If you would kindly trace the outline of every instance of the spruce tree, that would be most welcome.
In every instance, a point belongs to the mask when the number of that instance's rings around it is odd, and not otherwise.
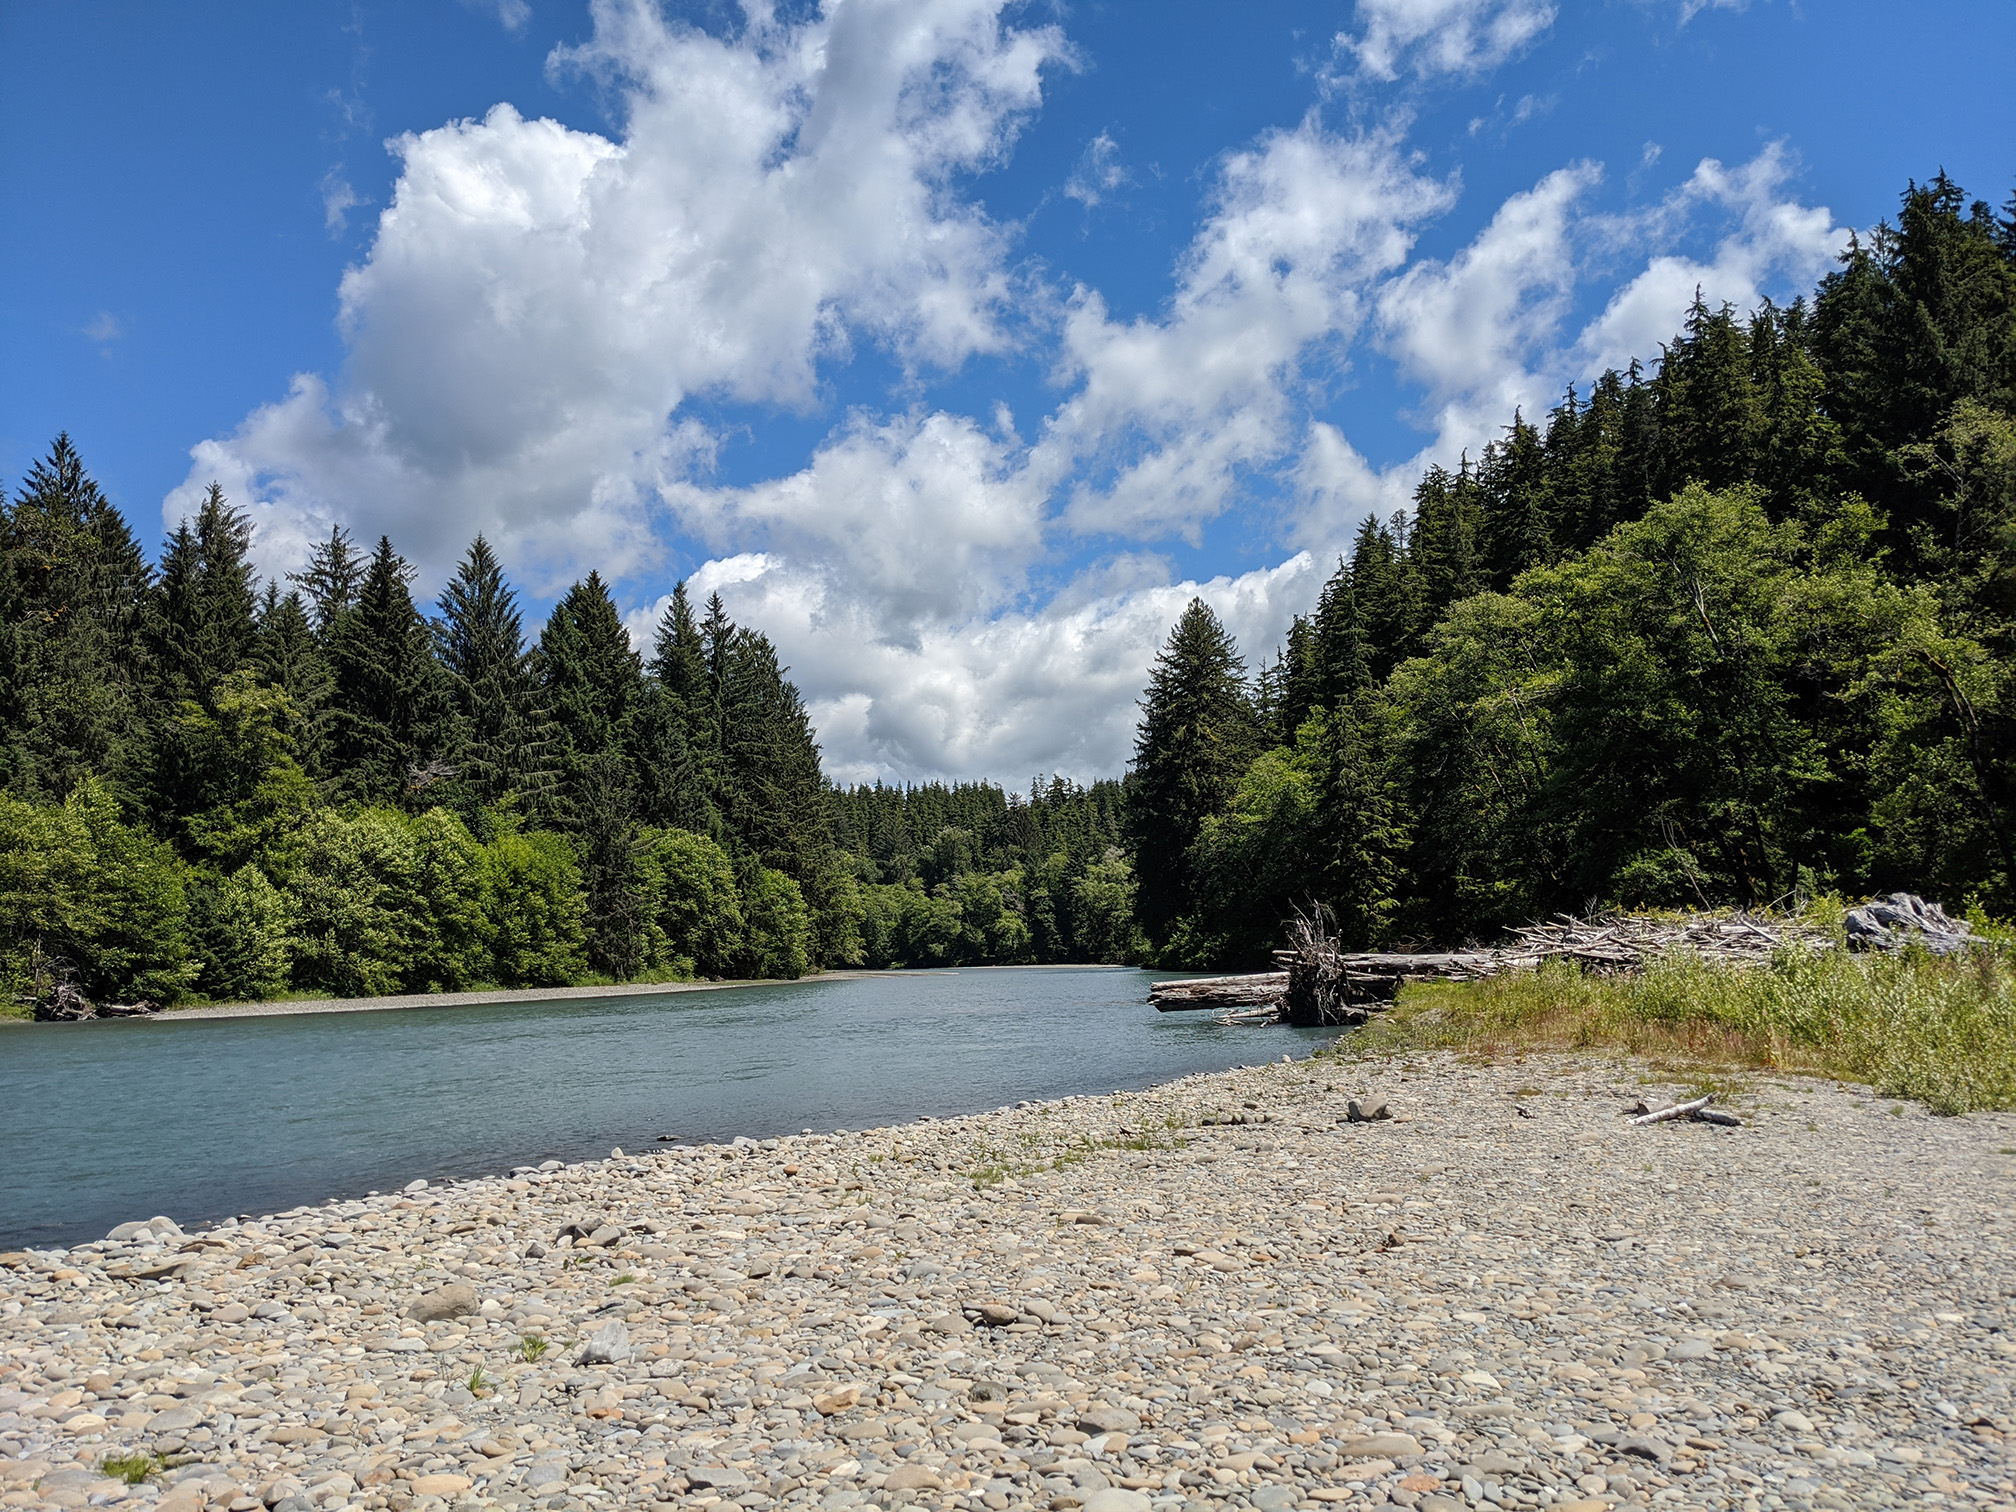
[[[256,634],[256,579],[249,557],[253,532],[248,518],[227,504],[220,487],[212,482],[193,522],[185,519],[170,537],[164,550],[149,632],[156,697],[170,706],[187,698],[207,707],[216,684],[251,661]]]
[[[366,560],[357,552],[348,533],[341,525],[332,527],[329,539],[313,548],[308,569],[289,575],[289,580],[304,589],[316,633],[326,638],[342,615],[356,604],[367,568]]]
[[[47,457],[32,466],[11,507],[0,506],[0,783],[23,797],[60,798],[92,773],[105,773],[128,762],[136,729],[136,698],[144,679],[145,651],[141,632],[152,574],[125,521],[90,477],[67,433],[58,436]]]
[[[478,804],[495,804],[509,792],[536,798],[552,786],[550,740],[542,740],[543,722],[538,718],[536,690],[516,598],[489,543],[479,533],[440,598],[435,644],[448,682],[454,725],[450,742],[459,779]]]
[[[410,596],[411,568],[383,535],[362,576],[354,606],[338,612],[327,628],[328,658],[332,675],[331,759],[339,792],[367,802],[427,802],[426,789],[451,774],[443,759],[446,701],[429,631]]]
[[[286,693],[292,713],[288,731],[303,770],[318,781],[328,778],[331,679],[328,665],[298,590],[281,595],[276,583],[268,581],[260,601],[250,662],[264,682]]]
[[[1194,910],[1198,899],[1185,860],[1206,819],[1222,811],[1259,743],[1245,683],[1245,666],[1230,635],[1202,599],[1192,599],[1151,669],[1128,782],[1126,832],[1136,871],[1138,917],[1156,947],[1166,944],[1179,919]]]
[[[638,777],[640,814],[648,824],[673,826],[717,837],[723,830],[715,800],[717,740],[709,717],[712,705],[708,687],[706,655],[683,580],[676,584],[656,631],[645,696],[634,726],[633,755]]]

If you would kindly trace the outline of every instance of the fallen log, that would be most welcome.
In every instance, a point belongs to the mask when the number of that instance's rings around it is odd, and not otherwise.
[[[1171,980],[1150,985],[1150,1003],[1162,1012],[1190,1011],[1271,1006],[1278,1003],[1288,985],[1288,973],[1284,971]]]
[[[1706,1109],[1714,1100],[1713,1093],[1698,1099],[1655,1110],[1636,1117],[1631,1120],[1634,1126],[1692,1117]]]

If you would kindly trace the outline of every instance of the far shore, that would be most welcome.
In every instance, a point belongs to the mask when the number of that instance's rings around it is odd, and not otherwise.
[[[310,999],[172,1007],[136,1023],[457,1007],[520,1003],[653,996],[732,989],[890,977],[913,977],[955,971],[1046,970],[1126,970],[1132,968],[1091,963],[1056,963],[1045,965],[902,968],[881,970],[847,969],[823,972],[792,979],[779,978],[617,983],[600,985],[405,994],[371,997]],[[28,1019],[0,1019],[0,1024],[35,1022]]]

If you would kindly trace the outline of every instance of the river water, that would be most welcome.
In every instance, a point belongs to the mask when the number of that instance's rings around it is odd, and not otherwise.
[[[1205,1013],[1158,1014],[1145,1004],[1149,975],[1117,968],[993,968],[906,972],[673,994],[442,1008],[179,1021],[175,1019],[0,1027],[0,1098],[9,1137],[0,1165],[0,1249],[101,1238],[114,1223],[165,1214],[186,1226],[238,1213],[257,1213],[431,1180],[650,1148],[663,1133],[695,1142],[873,1125],[981,1110],[1020,1100],[1136,1088],[1185,1074],[1307,1053],[1326,1033],[1277,1027],[1218,1028]]]

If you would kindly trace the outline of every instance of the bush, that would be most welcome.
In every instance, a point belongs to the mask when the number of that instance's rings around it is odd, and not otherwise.
[[[482,898],[489,924],[496,980],[511,986],[552,986],[569,984],[585,974],[586,902],[573,849],[561,835],[549,832],[520,833],[507,830],[483,847],[478,862]]]
[[[6,976],[6,1005],[24,990],[32,991],[50,960],[68,961],[83,992],[94,1001],[148,999],[173,1003],[193,987],[202,964],[191,957],[184,869],[168,846],[121,822],[112,796],[94,779],[82,783],[62,805],[28,803],[0,794],[0,975]]]
[[[226,877],[210,877],[191,890],[191,917],[203,966],[197,985],[204,994],[216,1000],[254,1000],[272,997],[287,989],[293,952],[291,903],[257,866],[248,863]]]
[[[744,976],[796,979],[809,969],[810,917],[798,884],[783,873],[758,865],[742,892],[746,929],[742,962]]]
[[[745,922],[732,863],[724,850],[708,838],[683,829],[643,830],[638,845],[640,883],[645,919],[645,963],[648,970],[678,976],[726,976],[732,972],[744,938]]]

